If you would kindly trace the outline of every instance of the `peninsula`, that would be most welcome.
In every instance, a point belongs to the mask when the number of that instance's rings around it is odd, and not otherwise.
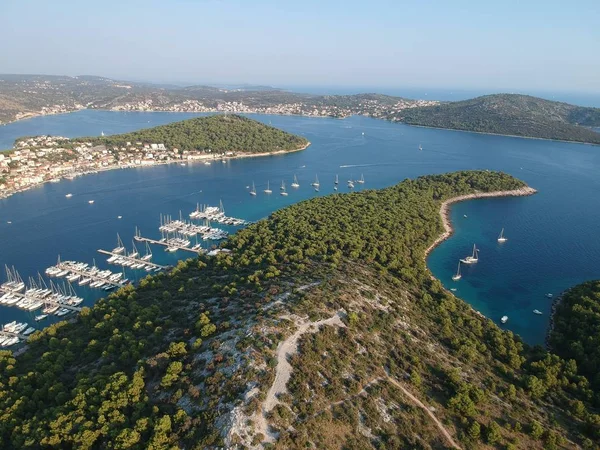
[[[261,449],[346,448],[594,448],[600,440],[598,415],[590,382],[575,363],[538,347],[532,348],[480,315],[430,277],[424,258],[426,250],[445,230],[439,212],[445,202],[458,197],[524,190],[528,186],[511,176],[498,172],[470,171],[408,179],[390,188],[315,198],[281,210],[235,234],[221,245],[231,251],[180,262],[172,272],[145,277],[137,288],[126,287],[82,311],[73,321],[56,324],[32,335],[27,352],[19,356],[0,350],[0,447],[11,448]]]
[[[182,163],[202,160],[209,164],[211,160],[279,154],[305,149],[310,143],[306,139],[238,115],[216,115],[207,117],[201,117],[120,135],[68,139],[63,137],[43,136],[22,138],[16,141],[14,150],[0,153],[0,198],[9,196],[15,193],[49,181],[53,182],[89,173],[120,168],[148,166],[178,162]]]

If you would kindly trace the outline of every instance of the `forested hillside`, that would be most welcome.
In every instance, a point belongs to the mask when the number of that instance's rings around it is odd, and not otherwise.
[[[550,345],[556,353],[566,358],[573,358],[577,363],[582,373],[586,375],[591,382],[596,392],[600,392],[600,281],[590,281],[574,287],[566,292],[562,297],[557,306],[553,318],[553,329],[550,335]],[[600,398],[597,405],[600,406]]]
[[[586,142],[600,144],[600,134],[587,127],[600,127],[600,109],[581,107],[524,95],[508,94],[498,94],[479,97],[463,101],[445,103],[435,106],[408,109],[391,115],[390,118],[414,125],[489,133],[560,140]]]
[[[232,252],[182,262],[170,273],[146,277],[137,289],[125,288],[83,312],[75,323],[62,323],[36,334],[26,353],[16,358],[8,351],[0,352],[0,448],[79,448],[152,449],[259,448],[395,449],[416,448],[598,448],[600,417],[595,409],[600,399],[574,361],[567,361],[538,348],[532,349],[473,310],[431,278],[424,260],[424,251],[443,230],[439,212],[441,202],[456,195],[523,188],[523,183],[505,174],[481,171],[422,177],[385,189],[317,198],[286,208],[236,234],[222,245]]]
[[[79,139],[90,141],[97,145],[116,146],[120,147],[126,146],[127,142],[133,143],[140,142],[144,144],[153,143],[163,143],[168,149],[176,148],[180,150],[202,150],[216,152],[224,152],[231,151],[251,153],[263,153],[287,150],[297,150],[308,144],[307,140],[251,119],[236,115],[214,115],[212,116],[195,118],[129,133],[102,137]]]

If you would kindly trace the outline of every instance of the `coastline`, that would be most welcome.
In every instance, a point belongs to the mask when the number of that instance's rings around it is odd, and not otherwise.
[[[215,110],[207,111],[176,111],[156,109],[140,111],[134,110],[131,111],[102,108],[84,108],[73,110],[48,114],[32,113],[26,117],[0,123],[1,126],[6,125],[43,116],[69,114],[85,110],[97,111],[120,112],[129,112],[152,113],[158,112],[165,113],[215,114],[225,114],[229,113],[236,114],[250,114],[265,115],[288,116],[315,118],[325,118],[338,119],[342,120],[353,115],[339,117],[327,115],[317,115],[272,113],[256,112],[235,112]],[[486,132],[429,126],[425,125],[411,124],[397,120],[393,120],[383,117],[376,117],[368,115],[357,114],[357,115],[390,122],[391,123],[397,123],[412,127],[452,131],[485,135],[508,137],[548,141],[553,142],[571,143],[587,145],[600,146],[600,143],[596,143],[584,141],[557,139],[529,136],[509,134]],[[11,149],[0,149],[0,153]],[[584,127],[593,129],[594,127]]]
[[[280,155],[302,151],[310,146],[312,142],[308,141],[306,144],[298,148],[290,150],[279,150],[274,152],[252,153],[240,153],[233,156],[223,156],[217,157],[213,155],[205,155],[202,157],[190,160],[180,160],[158,161],[151,165],[123,165],[109,166],[78,174],[77,177],[98,173],[121,169],[127,169],[153,167],[171,164],[180,164],[185,163],[186,165],[191,163],[198,162],[229,160]],[[5,196],[0,195],[0,201],[9,198],[14,195],[53,182],[50,180],[46,180],[41,183],[35,184],[13,192]],[[61,178],[60,181],[67,180],[67,178]]]
[[[432,280],[437,280],[442,285],[442,289],[446,290],[450,295],[457,296],[452,292],[448,291],[441,281],[435,277],[427,265],[427,258],[434,249],[444,241],[451,237],[454,231],[450,217],[450,206],[455,203],[470,200],[484,198],[507,197],[511,196],[514,197],[529,196],[538,193],[536,189],[527,186],[520,189],[505,191],[479,192],[453,197],[442,202],[439,212],[442,222],[445,231],[425,250],[424,257],[425,264]],[[464,300],[460,299],[467,304],[470,308],[472,312],[484,320],[492,320],[476,309],[475,309]]]
[[[485,132],[476,131],[459,129],[455,128],[447,128],[430,126],[424,125],[410,124],[405,122],[399,121],[390,121],[393,123],[400,123],[408,126],[422,128],[439,130],[443,130],[467,133],[471,133],[475,134],[497,136],[519,138],[525,139],[540,140],[554,142],[570,143],[588,145],[596,146],[600,146],[600,143],[595,143],[584,141],[571,140],[557,139],[527,136],[508,134]]]
[[[563,297],[569,293],[573,287],[570,287],[562,292],[556,297],[554,298],[552,303],[548,326],[544,340],[545,348],[549,351],[553,351],[550,343],[550,337],[554,329],[554,320],[556,311],[563,299]]]
[[[505,191],[479,192],[459,196],[448,199],[442,202],[439,212],[443,223],[444,231],[425,251],[424,258],[426,260],[432,250],[452,235],[454,231],[450,218],[450,206],[455,203],[473,199],[503,197],[514,197],[529,196],[538,193],[536,189],[526,186],[526,187],[514,190]]]

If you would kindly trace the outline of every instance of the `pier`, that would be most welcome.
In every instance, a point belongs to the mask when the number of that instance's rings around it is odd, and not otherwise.
[[[97,249],[99,253],[110,256],[119,258],[123,260],[128,261],[134,264],[143,264],[143,265],[151,268],[156,271],[165,270],[169,268],[170,266],[159,265],[148,260],[144,260],[137,258],[114,252],[101,249]],[[149,239],[147,242],[153,243]]]
[[[34,295],[27,295],[27,291],[24,293],[16,292],[8,290],[2,289],[0,286],[0,294],[4,294],[9,293],[13,297],[18,297],[20,301],[25,298],[43,302],[46,305],[58,306],[60,308],[69,309],[67,310],[78,312],[83,308],[62,303],[53,298],[53,296],[51,295],[45,297],[41,297]],[[3,303],[3,306],[11,306],[18,307],[16,302],[11,304]],[[41,304],[36,310],[42,307]]]
[[[126,285],[125,281],[115,280],[111,280],[109,276],[104,277],[100,276],[100,272],[93,272],[86,268],[80,268],[75,265],[68,262],[58,262],[55,267],[61,270],[66,271],[72,274],[76,274],[84,278],[91,278],[91,283],[96,282],[101,282],[105,285],[108,285],[114,287],[122,287]]]
[[[178,250],[187,251],[198,255],[202,254],[205,250],[201,248],[196,249],[184,246],[179,245],[165,240],[156,240],[148,238],[142,236],[138,233],[134,238],[137,242],[146,242],[150,244],[160,245],[168,249],[174,249]]]

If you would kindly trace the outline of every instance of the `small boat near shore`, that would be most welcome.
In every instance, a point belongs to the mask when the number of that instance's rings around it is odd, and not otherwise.
[[[548,292],[545,296],[548,298],[553,298],[553,294],[549,293]]]
[[[502,324],[505,324],[508,320],[508,316],[504,315],[500,320]]]
[[[534,308],[533,313],[537,315],[541,315],[544,314],[540,311],[536,309],[535,310]]]
[[[272,190],[270,188],[270,182],[268,181],[267,187],[268,188],[263,191],[266,194],[271,194],[272,192]]]
[[[299,188],[300,186],[297,179],[296,175],[294,175],[294,180],[292,184],[291,185],[292,188]]]

